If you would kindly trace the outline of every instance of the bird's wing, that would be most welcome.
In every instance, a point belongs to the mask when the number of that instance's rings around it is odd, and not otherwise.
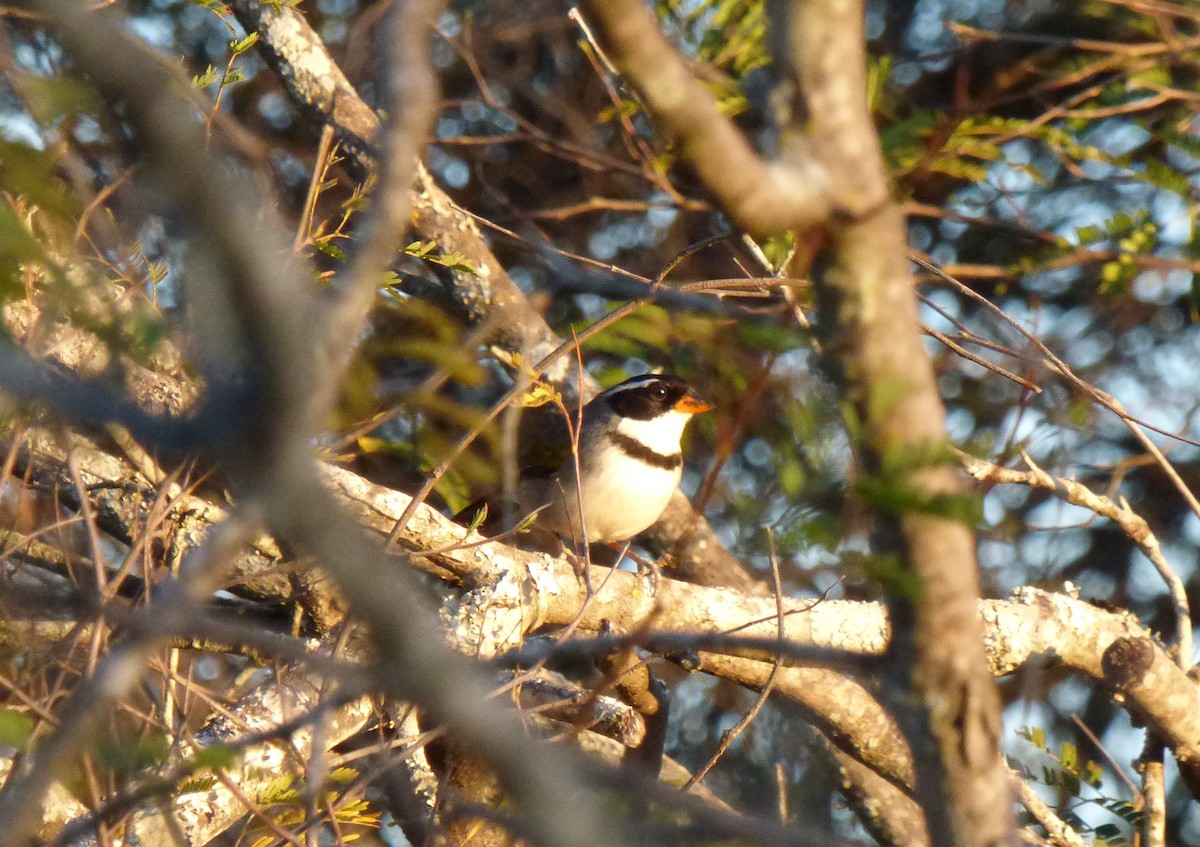
[[[523,416],[520,441],[521,445],[518,467],[521,478],[528,480],[549,478],[563,465],[571,454],[571,442],[568,428],[559,409],[545,406],[530,410]]]

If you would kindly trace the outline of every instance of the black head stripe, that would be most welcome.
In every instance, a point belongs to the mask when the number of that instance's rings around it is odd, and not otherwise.
[[[689,385],[681,378],[667,375],[644,375],[629,379],[601,395],[615,413],[623,417],[639,420],[650,420],[672,409],[689,391]]]
[[[682,467],[682,455],[678,453],[666,455],[657,452],[647,446],[637,439],[621,432],[613,431],[609,436],[614,445],[622,451],[633,458],[638,459],[652,466],[666,470],[674,470]]]

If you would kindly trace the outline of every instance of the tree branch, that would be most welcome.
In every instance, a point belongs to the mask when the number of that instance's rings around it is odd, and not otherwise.
[[[561,345],[563,340],[553,332],[504,269],[484,241],[474,221],[435,182],[424,166],[418,166],[416,192],[413,198],[413,226],[424,237],[437,243],[443,252],[463,254],[478,270],[478,274],[453,269],[450,293],[464,316],[474,324],[486,323],[495,330],[489,342],[509,352],[519,353],[528,361],[538,361]],[[316,125],[332,124],[355,173],[363,178],[374,170],[374,140],[379,122],[369,107],[363,102],[302,15],[292,8],[249,0],[234,0],[231,6],[246,29],[260,34],[259,46],[269,65],[277,71],[294,103]],[[653,546],[672,555],[678,563],[678,572],[705,584],[722,584],[745,590],[757,582],[725,548],[702,516],[697,515],[684,494],[676,492],[659,522],[642,536]],[[577,374],[568,357],[562,357],[545,376],[571,394],[580,389],[569,388]],[[599,388],[585,372],[583,391],[588,396]]]
[[[832,211],[821,220],[807,204],[783,204],[742,220],[738,206],[725,211],[757,233],[780,233],[823,225],[828,244],[815,275],[826,362],[836,370],[859,423],[857,437],[868,476],[876,494],[880,549],[899,556],[904,572],[886,584],[894,628],[884,694],[914,750],[920,796],[933,845],[994,845],[1013,839],[1012,804],[996,800],[1010,795],[1000,745],[1000,700],[986,666],[977,611],[980,586],[970,526],[936,507],[964,497],[955,470],[930,455],[946,442],[944,412],[929,358],[922,345],[915,293],[908,269],[905,222],[891,195],[888,173],[866,99],[866,65],[863,2],[825,3],[797,0],[776,3],[770,29],[793,90],[784,161],[820,164]],[[725,181],[736,185],[745,174],[744,147],[706,144],[698,136],[724,138],[735,131],[722,116],[708,113],[708,123],[699,125],[693,109],[672,101],[672,91],[689,91],[688,83],[676,79],[682,61],[661,41],[656,20],[641,0],[594,0],[588,6],[601,25],[601,39],[626,59],[623,66],[659,121],[698,138],[675,137],[682,151],[718,197]],[[789,183],[785,188],[806,197],[811,187]],[[670,88],[659,85],[660,68],[666,66]]]
[[[675,48],[661,34],[657,19],[643,0],[597,0],[587,5],[598,24],[604,45],[617,66],[645,101],[651,116],[668,140],[678,145],[679,153],[697,172],[721,207],[742,229],[759,236],[778,234],[780,220],[790,221],[797,230],[823,223],[831,210],[831,198],[835,191],[823,162],[797,144],[780,163],[764,163],[729,120],[721,114],[713,97],[696,77]]]

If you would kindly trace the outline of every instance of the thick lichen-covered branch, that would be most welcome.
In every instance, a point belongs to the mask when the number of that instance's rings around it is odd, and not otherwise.
[[[486,244],[473,218],[453,202],[424,167],[418,166],[413,205],[413,228],[425,238],[434,241],[444,253],[462,255],[475,270],[453,270],[449,294],[458,309],[470,322],[489,326],[490,343],[510,353],[519,353],[529,361],[537,361],[561,345],[562,341],[530,303]],[[269,64],[276,70],[297,107],[315,124],[332,126],[345,147],[350,167],[362,177],[375,168],[374,147],[379,121],[329,55],[328,50],[301,13],[291,8],[248,0],[234,0],[232,7],[247,30],[260,34],[259,47]],[[676,492],[661,520],[644,535],[648,543],[670,553],[678,563],[679,572],[706,584],[722,584],[748,590],[756,581],[726,549],[701,515],[697,515],[682,492]],[[561,357],[545,375],[552,381],[565,385],[577,376],[570,357]],[[581,390],[588,396],[599,388],[586,372]]]

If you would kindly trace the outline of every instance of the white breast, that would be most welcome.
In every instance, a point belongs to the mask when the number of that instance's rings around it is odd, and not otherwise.
[[[551,493],[551,505],[543,514],[542,523],[566,538],[581,538],[579,503],[582,503],[588,543],[625,540],[647,528],[660,516],[681,478],[681,468],[665,469],[651,466],[630,456],[611,443],[606,442],[598,448],[594,466],[589,468],[583,485],[576,486],[572,475],[563,474],[562,490]],[[678,452],[678,435],[665,452]]]
[[[568,540],[582,538],[584,526],[588,543],[626,540],[647,528],[658,519],[681,479],[681,467],[661,468],[630,455],[603,433],[606,427],[615,425],[616,432],[665,457],[679,455],[681,434],[692,415],[672,410],[646,421],[608,416],[606,408],[590,421],[592,437],[580,450],[586,457],[582,485],[576,484],[573,460],[568,460],[553,480],[543,480],[523,487],[522,507],[527,510],[546,505],[538,520],[539,524]]]

